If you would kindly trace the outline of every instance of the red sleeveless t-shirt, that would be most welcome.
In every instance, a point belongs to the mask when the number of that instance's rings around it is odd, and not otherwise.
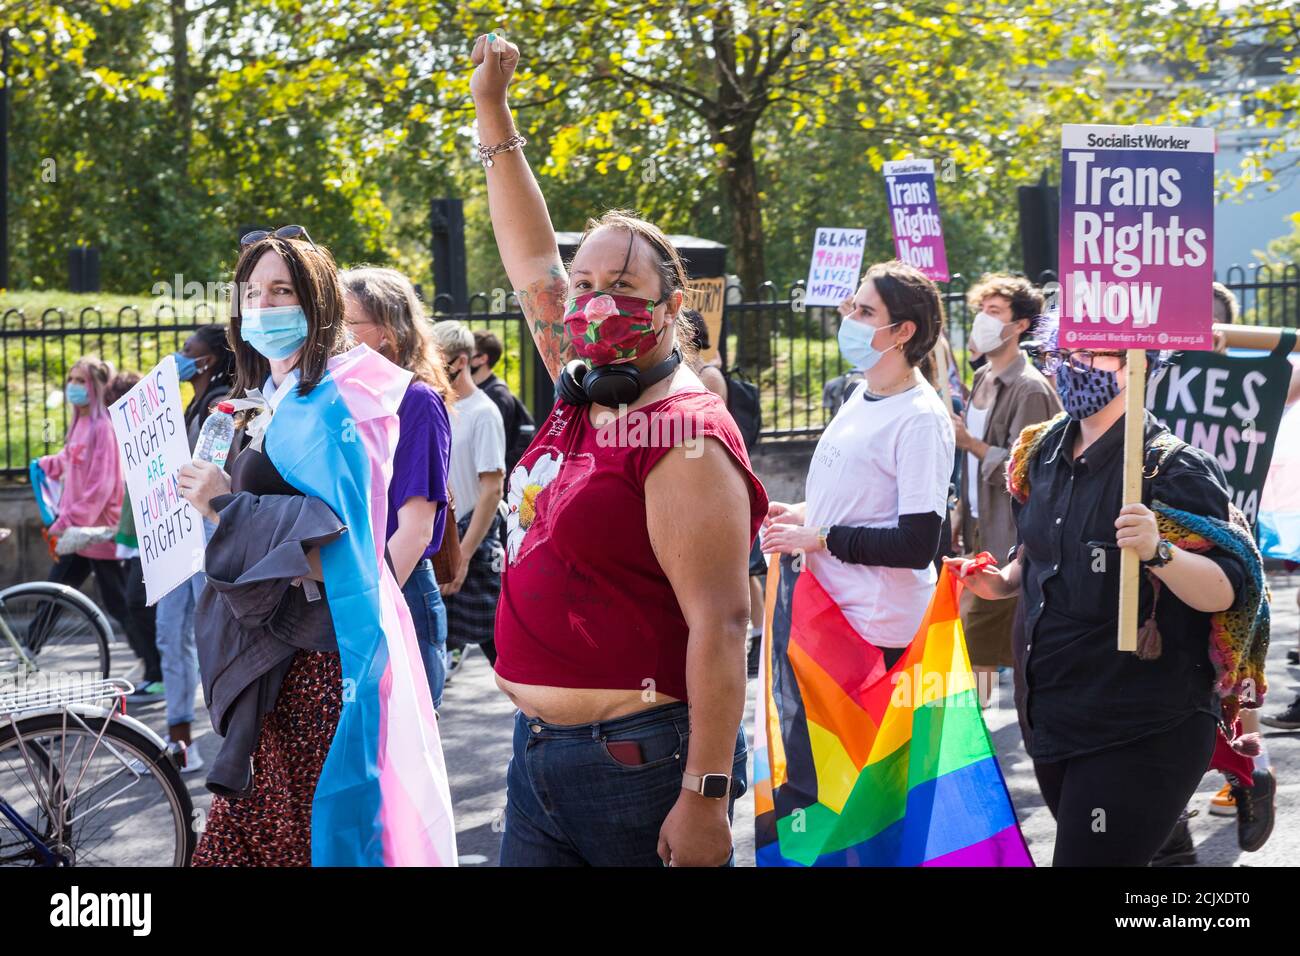
[[[677,392],[632,411],[599,429],[591,423],[588,408],[558,401],[508,480],[507,560],[496,618],[497,674],[511,682],[573,688],[646,689],[650,678],[658,692],[686,701],[686,657],[688,627],[670,583],[655,556],[646,524],[645,479],[657,462],[675,446],[714,439],[723,445],[745,476],[750,494],[734,506],[747,511],[752,541],[767,510],[767,495],[752,469],[740,434],[723,401],[710,391]]]

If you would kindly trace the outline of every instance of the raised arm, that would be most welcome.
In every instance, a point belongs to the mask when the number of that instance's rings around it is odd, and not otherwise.
[[[553,379],[557,378],[565,363],[575,357],[564,335],[562,319],[569,286],[546,203],[521,148],[496,153],[486,172],[490,216],[501,259],[532,331],[534,341]],[[488,147],[504,143],[517,133],[506,97],[509,84],[519,57],[519,48],[496,34],[490,45],[486,34],[477,37],[471,56],[475,68],[471,83],[480,142]]]

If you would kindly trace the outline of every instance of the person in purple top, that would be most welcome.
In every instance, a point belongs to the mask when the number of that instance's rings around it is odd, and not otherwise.
[[[413,286],[405,276],[392,269],[367,267],[346,271],[340,276],[345,293],[346,323],[353,338],[379,352],[398,365],[415,373],[398,411],[400,430],[388,492],[387,542],[392,565],[410,609],[435,707],[440,707],[446,672],[447,617],[431,560],[442,541],[446,519],[447,485],[451,432],[446,405],[455,399],[437,351],[425,331],[427,321]]]

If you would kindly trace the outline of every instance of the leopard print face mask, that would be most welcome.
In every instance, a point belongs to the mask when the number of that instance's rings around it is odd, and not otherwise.
[[[1093,369],[1081,372],[1066,362],[1056,372],[1056,385],[1064,410],[1071,419],[1078,420],[1088,418],[1100,411],[1122,391],[1116,372]]]

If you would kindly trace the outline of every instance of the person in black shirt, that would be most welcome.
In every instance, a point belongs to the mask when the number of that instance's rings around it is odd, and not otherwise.
[[[992,600],[1019,595],[1025,614],[1017,654],[1024,673],[1022,727],[1043,795],[1058,824],[1053,865],[1146,865],[1167,837],[1206,770],[1214,749],[1219,708],[1209,654],[1210,615],[1231,608],[1248,572],[1236,557],[1217,549],[1199,555],[1162,540],[1150,501],[1226,522],[1230,498],[1219,462],[1199,449],[1184,445],[1167,456],[1144,484],[1143,503],[1124,504],[1122,497],[1125,363],[1123,352],[1052,351],[1044,353],[1067,414],[1046,429],[1022,472],[1029,495],[1016,514],[1019,545],[1015,559],[1002,568],[985,568],[966,577],[967,560],[949,561],[975,595]],[[1151,577],[1162,583],[1153,618],[1163,639],[1159,656],[1149,659],[1117,650],[1120,548],[1133,547],[1143,562],[1138,620],[1147,621],[1156,600]],[[1167,430],[1146,414],[1146,444]]]
[[[475,351],[470,360],[471,374],[474,382],[500,410],[505,431],[505,458],[507,478],[531,442],[534,430],[534,422],[526,406],[510,390],[508,385],[494,374],[493,369],[503,353],[502,343],[495,334],[486,330],[474,330]]]

